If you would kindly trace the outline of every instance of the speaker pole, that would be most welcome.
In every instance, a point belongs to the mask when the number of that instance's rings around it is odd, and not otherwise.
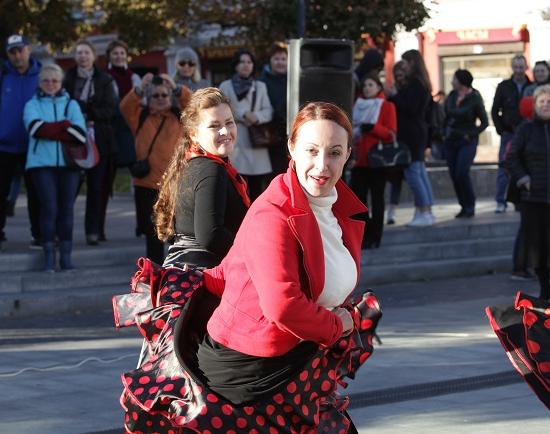
[[[298,38],[304,38],[305,36],[305,0],[299,0],[298,3],[297,25],[297,28]]]

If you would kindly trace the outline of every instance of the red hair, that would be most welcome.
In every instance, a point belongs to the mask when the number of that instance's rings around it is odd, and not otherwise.
[[[346,130],[348,137],[348,147],[351,147],[352,133],[352,125],[347,114],[340,108],[334,104],[326,102],[310,102],[301,108],[294,120],[289,137],[290,146],[293,148],[297,138],[298,131],[302,125],[309,121],[318,120],[328,120],[334,122]]]

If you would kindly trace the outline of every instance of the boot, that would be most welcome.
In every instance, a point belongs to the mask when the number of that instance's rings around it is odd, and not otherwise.
[[[44,271],[50,273],[55,272],[55,247],[53,242],[43,242],[42,245],[45,260]]]
[[[550,274],[548,269],[544,268],[540,268],[535,270],[539,281],[540,289],[540,293],[539,298],[543,300],[550,300]]]
[[[72,241],[60,241],[60,266],[62,270],[73,270],[74,268],[71,261]]]

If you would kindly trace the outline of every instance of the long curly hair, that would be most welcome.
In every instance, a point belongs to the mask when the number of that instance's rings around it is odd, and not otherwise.
[[[181,114],[180,121],[183,126],[183,135],[169,164],[161,182],[158,198],[153,208],[153,212],[157,235],[160,240],[166,241],[175,234],[175,215],[176,201],[179,195],[179,190],[184,170],[188,163],[193,145],[191,133],[197,130],[200,120],[200,115],[203,110],[215,107],[222,104],[227,104],[230,108],[230,101],[218,88],[208,87],[194,92],[189,103]]]

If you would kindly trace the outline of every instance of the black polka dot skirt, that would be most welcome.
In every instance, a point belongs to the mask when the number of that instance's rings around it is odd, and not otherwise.
[[[131,293],[113,297],[115,322],[118,327],[135,325],[143,337],[147,348],[138,368],[122,375],[123,390],[120,401],[125,412],[124,426],[127,433],[140,434],[152,433],[167,434],[200,433],[204,434],[269,433],[349,433],[351,422],[346,411],[349,401],[348,397],[340,395],[336,389],[346,386],[345,377],[353,378],[358,369],[372,354],[372,338],[381,313],[379,304],[373,293],[368,292],[347,305],[354,318],[356,327],[351,335],[342,338],[330,348],[319,348],[306,364],[278,390],[255,401],[236,405],[209,389],[179,361],[174,348],[174,331],[179,320],[191,314],[193,307],[193,296],[204,290],[201,272],[195,270],[185,271],[178,268],[164,269],[142,257],[138,262],[139,270],[132,280]]]

